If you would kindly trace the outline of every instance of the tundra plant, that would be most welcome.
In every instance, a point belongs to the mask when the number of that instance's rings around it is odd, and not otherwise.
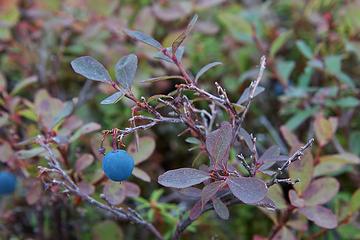
[[[215,94],[199,86],[199,80],[203,74],[212,68],[222,64],[218,62],[213,62],[201,68],[195,76],[186,70],[182,62],[184,51],[184,43],[197,21],[197,16],[194,16],[184,32],[177,37],[170,47],[165,47],[156,40],[142,32],[125,30],[126,34],[131,38],[142,42],[153,47],[158,51],[155,58],[175,66],[181,74],[157,77],[141,81],[148,84],[157,81],[176,79],[175,90],[167,94],[137,98],[132,91],[139,58],[133,54],[122,57],[115,65],[116,80],[112,79],[103,65],[89,55],[72,60],[71,65],[75,72],[91,80],[111,85],[115,92],[100,103],[103,104],[114,104],[124,97],[133,101],[132,116],[129,120],[130,128],[103,130],[103,141],[109,134],[112,139],[112,151],[105,154],[105,148],[100,144],[99,152],[104,154],[103,169],[107,177],[115,181],[125,181],[130,175],[134,166],[134,162],[127,152],[119,149],[124,146],[123,139],[132,134],[136,140],[136,148],[142,147],[139,141],[139,131],[147,130],[161,123],[180,124],[186,127],[180,134],[189,136],[187,141],[195,145],[209,159],[208,164],[202,165],[199,169],[187,167],[167,171],[158,177],[158,183],[165,187],[179,189],[181,194],[195,200],[189,211],[184,212],[176,225],[172,234],[172,239],[178,239],[183,231],[202,214],[213,209],[221,219],[229,219],[228,206],[234,204],[247,204],[262,207],[265,211],[277,209],[273,192],[269,195],[269,189],[279,183],[294,184],[300,180],[286,177],[286,172],[291,164],[301,162],[302,156],[311,154],[308,150],[314,142],[313,138],[304,144],[298,141],[290,156],[280,155],[280,147],[274,146],[268,149],[260,156],[257,151],[256,138],[244,129],[244,122],[253,98],[265,89],[259,85],[265,70],[266,58],[261,56],[258,75],[235,103],[229,99],[226,91],[219,83],[215,83]],[[270,235],[275,238],[282,231],[289,232],[286,222],[292,214],[301,214],[319,226],[325,228],[333,228],[337,226],[336,216],[328,209],[320,205],[329,201],[337,192],[339,188],[338,182],[332,178],[321,178],[311,182],[303,192],[290,190],[291,205],[283,207],[286,218],[280,220]],[[60,185],[66,192],[76,195],[91,204],[112,214],[120,220],[127,220],[144,226],[159,239],[163,239],[164,234],[160,233],[151,223],[146,221],[141,214],[132,208],[114,203],[108,200],[106,204],[93,198],[79,187],[61,166],[50,145],[52,141],[41,135],[37,140],[47,152],[50,168],[41,168],[46,172],[54,172],[52,183]],[[318,192],[323,190],[321,186],[336,186],[326,193],[326,197],[318,196]],[[230,158],[230,152],[236,152],[236,158]]]

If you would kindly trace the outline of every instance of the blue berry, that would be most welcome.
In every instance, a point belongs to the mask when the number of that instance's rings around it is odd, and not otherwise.
[[[114,181],[122,181],[128,179],[132,173],[134,166],[134,161],[132,157],[126,151],[122,150],[113,150],[115,151],[108,152],[104,157],[102,163],[102,167],[104,172],[107,177]]]
[[[13,193],[15,191],[16,183],[16,176],[13,174],[9,172],[5,171],[1,171],[0,174],[0,195],[5,195]]]

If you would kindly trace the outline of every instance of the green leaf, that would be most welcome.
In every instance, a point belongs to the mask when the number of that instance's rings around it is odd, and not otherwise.
[[[223,63],[219,62],[212,62],[214,63],[210,63],[202,67],[196,75],[195,80],[196,83],[200,77],[206,72],[213,67],[218,66],[216,65],[220,65]]]
[[[350,152],[351,152],[359,156],[360,156],[360,131],[352,131],[350,134],[349,144]]]
[[[311,59],[313,58],[313,53],[310,47],[302,40],[298,40],[297,42],[296,40],[296,45],[297,47],[300,51],[306,58]]]
[[[41,147],[36,147],[38,148],[33,148],[29,150],[21,150],[16,152],[16,154],[17,158],[22,159],[27,159],[37,156],[41,154],[46,151]]]
[[[340,107],[345,108],[354,108],[360,105],[360,100],[354,97],[348,96],[350,97],[346,97],[338,99],[335,102],[335,104]]]
[[[114,93],[100,102],[100,104],[106,105],[108,104],[112,104],[116,103],[124,97],[125,93],[125,92],[121,90],[119,91]]]
[[[125,238],[121,229],[114,221],[106,220],[107,221],[100,222],[93,226],[92,231],[93,240],[99,240],[103,239],[112,240],[122,240]]]
[[[353,154],[349,153],[344,153],[342,154],[338,154],[321,156],[319,160],[320,160],[320,163],[316,165],[315,169],[314,170],[314,176],[319,176],[332,174],[336,173],[340,171],[346,166],[352,164],[360,164],[360,160],[359,157]]]
[[[280,60],[276,62],[276,69],[281,79],[280,79],[283,83],[287,84],[289,82],[289,78],[295,66],[295,62],[291,61],[286,61]]]
[[[282,32],[273,42],[270,49],[270,57],[273,58],[276,54],[286,42],[291,36],[293,32],[291,31],[284,31],[286,32]]]
[[[69,116],[72,112],[74,108],[74,104],[73,101],[67,101],[64,106],[54,118],[52,123],[51,128],[56,127],[54,126],[60,122],[60,121]]]
[[[188,25],[185,31],[180,34],[174,41],[172,44],[172,54],[176,56],[177,50],[183,42],[188,36],[192,30],[195,25],[198,18],[198,15],[194,15],[192,19]]]
[[[352,214],[357,213],[360,209],[360,189],[359,189],[355,192],[354,192],[351,198],[350,203],[350,210]]]
[[[307,108],[307,109],[299,111],[288,120],[285,125],[290,131],[296,130],[299,126],[315,113],[318,110],[315,108]]]
[[[130,89],[133,84],[133,82],[136,72],[137,68],[138,60],[137,56],[135,54],[131,54],[121,58],[116,64],[115,68],[116,74],[116,80],[120,83],[122,87],[126,89]]]
[[[108,72],[102,64],[95,59],[89,56],[85,56],[77,58],[71,62],[71,65],[74,71],[79,74],[91,80],[103,82],[107,83],[111,83],[111,78]]]

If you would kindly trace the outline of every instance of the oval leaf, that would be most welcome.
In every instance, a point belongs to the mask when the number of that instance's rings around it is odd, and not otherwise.
[[[126,194],[125,188],[119,183],[118,182],[114,182],[108,181],[105,185],[103,191],[104,196],[107,202],[111,204],[112,205],[116,205],[120,204],[125,200]]]
[[[137,165],[144,161],[150,157],[154,151],[156,146],[156,143],[153,137],[149,136],[144,136],[146,137],[140,137],[139,140],[139,148],[137,152],[136,149],[136,143],[134,142],[130,143],[127,149],[128,153],[132,156],[134,160],[136,165]]]
[[[224,181],[215,181],[217,182],[213,182],[205,186],[202,191],[201,194],[202,207],[215,196],[218,191],[224,186]]]
[[[230,123],[228,122],[223,122],[220,128],[208,134],[206,138],[206,148],[211,158],[212,164],[217,165],[226,165],[226,161],[227,161],[229,157],[229,153],[232,139],[232,127]]]
[[[111,78],[108,72],[102,64],[95,59],[89,56],[85,56],[77,58],[71,62],[71,65],[74,71],[79,74],[91,80],[103,82],[107,83],[111,83]]]
[[[90,154],[84,154],[76,161],[75,168],[76,172],[78,172],[78,173],[82,171],[92,164],[94,160],[94,157]]]
[[[231,191],[234,195],[234,196],[245,203],[249,203],[250,204],[259,202],[264,199],[268,191],[268,189],[264,181],[261,180],[253,177],[229,177],[227,181],[227,183]]]
[[[116,73],[116,78],[119,83],[126,89],[130,89],[133,83],[134,78],[136,73],[138,61],[137,57],[135,54],[131,54],[121,58],[117,63],[115,67]]]
[[[214,209],[218,216],[222,219],[227,220],[229,217],[229,211],[227,207],[219,198],[216,198],[212,200],[213,202]]]
[[[116,103],[124,96],[124,92],[123,91],[119,91],[117,92],[116,92],[111,95],[100,102],[100,104],[104,104],[104,105],[108,104],[112,104]]]
[[[333,214],[331,210],[321,206],[314,206],[312,207],[307,207],[299,209],[299,212],[305,216],[319,226],[324,228],[331,229],[336,228],[337,226],[337,219],[336,215]]]
[[[150,176],[144,171],[136,167],[133,170],[132,174],[136,177],[146,182],[150,182],[151,180]]]
[[[317,179],[311,182],[311,183],[308,187],[304,192],[302,196],[305,201],[305,205],[308,206],[313,206],[323,204],[328,202],[338,193],[340,185],[338,181],[334,178],[330,177],[326,177],[318,179]]]
[[[248,101],[250,96],[250,92],[251,88],[249,87],[247,88],[246,88],[237,102],[238,105],[239,103],[239,105]],[[266,89],[260,86],[257,86],[255,90],[253,98],[254,97],[255,97],[261,93]]]
[[[158,177],[158,183],[166,187],[180,188],[184,188],[192,186],[201,183],[206,180],[210,178],[209,174],[203,171],[191,168],[179,168],[181,169],[172,170],[168,171]]]

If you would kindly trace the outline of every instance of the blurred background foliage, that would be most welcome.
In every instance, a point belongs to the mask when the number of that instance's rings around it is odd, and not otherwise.
[[[341,184],[340,192],[329,204],[339,212],[343,202],[347,202],[360,184],[359,161],[360,151],[360,67],[360,0],[307,0],[301,1],[279,0],[268,1],[246,0],[194,0],[188,1],[152,0],[1,0],[0,5],[0,89],[3,94],[1,100],[1,168],[18,169],[20,183],[13,202],[9,200],[0,207],[0,237],[16,239],[33,238],[64,239],[130,239],[141,236],[135,226],[107,220],[95,210],[75,199],[73,204],[67,204],[65,200],[54,200],[50,193],[44,198],[38,197],[46,194],[38,179],[36,166],[44,160],[36,157],[40,153],[20,158],[18,152],[24,148],[20,142],[40,134],[46,124],[39,126],[39,115],[44,115],[42,106],[37,107],[36,99],[48,99],[52,97],[62,100],[57,105],[52,103],[48,110],[60,110],[65,102],[75,98],[77,102],[73,118],[84,123],[95,122],[90,132],[94,130],[127,127],[131,103],[125,100],[113,105],[104,106],[98,103],[113,91],[106,85],[93,84],[73,72],[69,64],[76,56],[89,55],[101,61],[114,76],[113,67],[121,56],[134,52],[140,59],[136,81],[177,72],[173,66],[154,59],[154,49],[133,41],[122,32],[126,28],[139,30],[152,36],[168,47],[196,12],[200,17],[191,38],[186,43],[184,63],[193,74],[209,62],[220,61],[224,64],[207,72],[200,81],[203,87],[214,90],[214,82],[218,82],[227,89],[230,98],[234,103],[257,73],[257,67],[261,54],[268,57],[267,73],[261,84],[267,90],[256,98],[246,122],[246,129],[256,135],[260,153],[275,143],[280,146],[283,153],[287,153],[292,131],[302,142],[315,135],[317,141],[313,150],[315,176],[331,175],[337,177]],[[200,164],[204,159],[193,161],[197,155],[196,151],[189,152],[190,145],[181,137],[177,126],[161,125],[149,133],[156,142],[155,152],[141,166],[152,179],[151,183],[138,182],[142,196],[133,200],[148,213],[147,218],[155,223],[164,232],[170,234],[177,220],[178,210],[185,206],[171,204],[170,196],[158,190],[156,180],[161,170]],[[194,224],[183,238],[192,239],[263,239],[271,230],[271,220],[253,206],[233,206],[230,221],[221,221],[212,213],[207,213]],[[96,151],[100,141],[98,135],[90,134],[91,138],[82,138],[79,133],[70,146],[69,159],[71,166],[85,151],[96,156],[83,178],[95,182],[100,163]],[[325,234],[324,239],[360,239],[360,222],[357,220]],[[150,85],[135,84],[134,91],[137,96],[148,96],[173,91],[175,82],[161,81]],[[69,124],[70,132],[81,126],[81,122]],[[297,237],[308,237],[307,232],[317,232],[314,226]]]

